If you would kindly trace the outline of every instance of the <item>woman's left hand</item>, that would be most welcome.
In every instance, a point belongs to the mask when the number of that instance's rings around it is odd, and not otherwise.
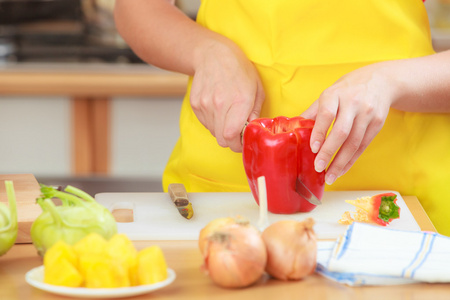
[[[382,128],[389,112],[390,107],[395,95],[395,88],[384,74],[384,72],[379,72],[381,64],[373,64],[356,70],[342,77],[334,84],[323,92],[320,96],[301,116],[316,120],[311,136],[310,145],[313,152],[318,153],[315,162],[315,168],[317,172],[322,172],[331,161],[326,173],[325,179],[327,184],[331,184],[340,176],[347,172]],[[331,131],[326,135],[332,125]]]

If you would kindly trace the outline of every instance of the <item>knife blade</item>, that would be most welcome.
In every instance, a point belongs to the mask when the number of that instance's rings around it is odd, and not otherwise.
[[[172,201],[175,205],[180,215],[187,219],[191,219],[193,215],[194,214],[192,205],[189,200],[187,192],[183,184],[179,183],[172,183],[174,184],[169,184],[168,188],[168,192]]]
[[[312,204],[315,205],[321,205],[322,203],[303,183],[300,179],[301,178],[297,178],[296,183],[296,192],[306,200]]]
[[[241,131],[240,136],[241,145],[243,145],[243,140],[244,132],[249,122],[247,121],[244,125]]]

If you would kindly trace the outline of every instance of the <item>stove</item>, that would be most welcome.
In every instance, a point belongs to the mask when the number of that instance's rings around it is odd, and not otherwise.
[[[138,64],[143,62],[124,42],[115,29],[112,14],[114,0],[99,2],[92,0],[48,0],[44,1],[34,0],[0,0],[0,62],[42,62],[87,63],[91,62],[110,63],[125,63]],[[108,3],[107,7],[102,6],[98,3]]]
[[[137,57],[129,47],[119,42],[115,44],[110,43],[106,43],[101,40],[93,39],[84,34],[77,35],[61,33],[45,34],[38,33],[29,35],[18,35],[14,37],[13,42],[10,40],[3,44],[3,61],[12,62],[92,62],[115,63],[142,63],[141,59]]]

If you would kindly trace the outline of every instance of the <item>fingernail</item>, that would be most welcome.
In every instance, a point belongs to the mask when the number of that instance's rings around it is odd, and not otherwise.
[[[312,146],[311,149],[311,150],[313,153],[317,153],[319,150],[320,146],[320,142],[316,141],[315,141]]]
[[[337,177],[333,174],[328,174],[325,179],[326,183],[329,185],[333,184],[335,182],[336,178]]]
[[[326,165],[326,164],[324,160],[319,160],[316,164],[315,168],[317,172],[321,172],[325,169]]]

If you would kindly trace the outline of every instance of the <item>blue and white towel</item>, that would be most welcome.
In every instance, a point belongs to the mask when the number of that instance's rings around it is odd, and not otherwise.
[[[415,231],[403,231],[362,223],[354,223],[348,227],[345,234],[335,241],[318,243],[318,262],[316,272],[330,279],[353,286],[366,285],[391,285],[424,282],[434,283],[441,282],[450,282],[450,238],[435,233]]]

